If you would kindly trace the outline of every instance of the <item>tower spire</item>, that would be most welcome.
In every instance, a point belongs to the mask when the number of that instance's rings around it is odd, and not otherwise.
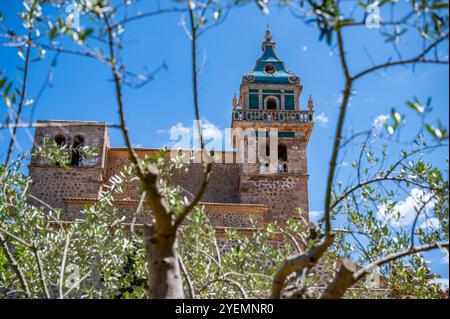
[[[267,21],[267,26],[265,32],[265,42],[272,42],[272,37],[271,30],[270,30],[268,22]]]
[[[313,100],[311,95],[309,95],[308,105],[308,109],[311,111],[313,111],[314,107],[314,100]]]

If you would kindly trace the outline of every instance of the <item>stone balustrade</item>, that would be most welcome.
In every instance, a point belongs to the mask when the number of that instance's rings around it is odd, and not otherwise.
[[[297,111],[275,110],[270,110],[241,109],[233,111],[233,121],[253,121],[276,122],[308,122],[313,121],[313,111]]]

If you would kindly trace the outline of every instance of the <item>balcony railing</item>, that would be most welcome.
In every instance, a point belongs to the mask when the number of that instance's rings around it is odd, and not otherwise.
[[[309,111],[291,111],[269,110],[240,109],[242,110],[233,110],[233,121],[254,121],[277,122],[308,122],[313,121],[313,112]]]

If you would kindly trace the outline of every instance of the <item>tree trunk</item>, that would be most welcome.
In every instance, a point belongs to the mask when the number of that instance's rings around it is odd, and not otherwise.
[[[178,251],[176,235],[176,231],[169,230],[167,231],[157,231],[154,225],[144,225],[145,246],[147,254],[147,266],[149,274],[149,290],[150,298],[155,299],[177,299],[184,298],[183,284],[178,261]]]

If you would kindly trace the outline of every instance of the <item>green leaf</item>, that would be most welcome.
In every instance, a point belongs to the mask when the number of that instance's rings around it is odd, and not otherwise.
[[[448,8],[449,6],[449,4],[444,2],[445,3],[440,3],[432,5],[431,8],[435,10],[444,9]]]
[[[364,2],[358,1],[358,3],[357,4],[365,9],[367,6]]]
[[[410,108],[418,112],[419,113],[423,113],[425,110],[425,108],[417,102],[414,102],[408,101],[407,104]]]
[[[94,30],[91,28],[88,29],[83,32],[80,32],[79,35],[79,39],[83,42],[85,42],[86,38],[92,33],[93,33]]]
[[[52,40],[56,37],[57,33],[57,29],[58,30],[56,26],[53,26],[50,32],[50,36],[49,34],[51,40]]]
[[[10,90],[12,86],[12,82],[9,82],[9,83],[5,89],[4,94],[6,96],[8,95]]]

